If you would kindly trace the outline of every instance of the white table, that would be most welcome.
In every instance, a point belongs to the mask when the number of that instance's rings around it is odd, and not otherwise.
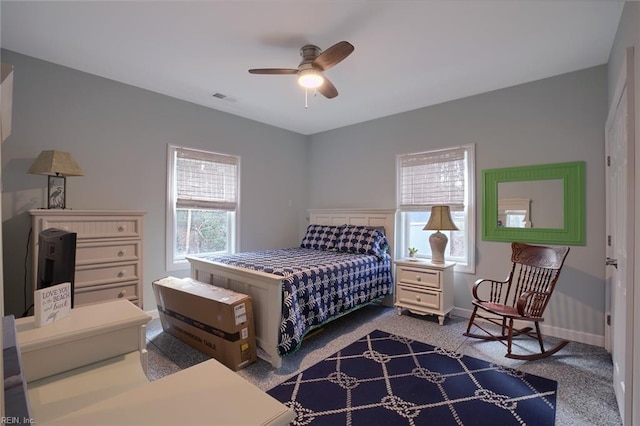
[[[77,425],[219,425],[289,425],[295,416],[294,412],[214,359],[167,376],[143,386],[132,389],[100,402],[83,408],[46,424],[70,426]]]

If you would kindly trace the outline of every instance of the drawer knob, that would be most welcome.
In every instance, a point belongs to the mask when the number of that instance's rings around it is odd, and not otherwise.
[[[416,281],[420,282],[421,280],[421,276],[417,275],[416,277]]]
[[[117,230],[119,231],[117,232],[122,232],[124,231],[124,227],[123,226],[119,226]]]
[[[120,250],[117,254],[118,257],[120,257],[124,256],[125,252],[124,250]]]
[[[119,271],[117,275],[119,279],[120,278],[122,277],[126,274],[125,273],[124,271]]]
[[[126,290],[122,290],[118,295],[118,298],[122,298],[126,296]]]
[[[420,302],[421,301],[421,297],[418,295],[416,295],[416,301]]]

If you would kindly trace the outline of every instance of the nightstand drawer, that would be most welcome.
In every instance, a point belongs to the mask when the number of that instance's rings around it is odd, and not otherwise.
[[[408,267],[398,267],[397,276],[399,282],[420,286],[424,286],[436,289],[441,289],[441,278],[442,272]]]
[[[440,310],[442,305],[442,292],[437,291],[433,291],[423,287],[403,284],[405,283],[399,283],[397,290],[397,301],[404,305],[413,305],[417,307],[430,308],[428,309]]]

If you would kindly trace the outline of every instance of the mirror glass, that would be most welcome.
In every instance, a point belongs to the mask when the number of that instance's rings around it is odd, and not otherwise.
[[[585,162],[571,162],[550,164],[482,170],[483,200],[482,236],[484,240],[510,242],[514,241],[549,244],[586,245],[585,206]]]
[[[551,179],[547,180],[508,182],[498,182],[498,227],[517,228],[564,228],[564,188],[562,179]]]

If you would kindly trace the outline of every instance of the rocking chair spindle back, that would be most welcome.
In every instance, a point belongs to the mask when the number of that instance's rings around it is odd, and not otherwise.
[[[538,322],[544,321],[543,314],[553,293],[570,247],[553,247],[537,246],[520,243],[512,243],[512,266],[506,280],[502,281],[483,279],[477,280],[472,290],[474,310],[469,321],[465,336],[489,340],[507,341],[507,357],[521,359],[536,359],[548,356],[556,352],[566,345],[569,341],[562,341],[552,349],[545,350]],[[512,354],[512,344],[513,336],[525,335],[538,340],[541,352],[529,355]],[[495,334],[485,329],[478,319],[497,325],[501,328],[501,334]],[[535,334],[532,327],[514,328],[514,321],[534,322]],[[483,299],[480,295],[480,289],[489,285],[488,299]],[[486,334],[475,334],[470,332],[473,324]],[[479,308],[484,313],[491,314],[487,316],[478,312]]]

